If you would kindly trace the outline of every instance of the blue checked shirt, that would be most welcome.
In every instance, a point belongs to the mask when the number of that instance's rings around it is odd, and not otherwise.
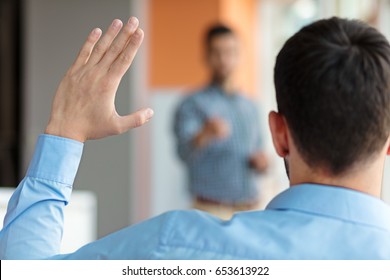
[[[255,171],[249,165],[249,159],[252,154],[261,149],[260,124],[259,115],[255,106],[251,101],[239,94],[226,95],[218,86],[212,85],[203,90],[188,97],[179,105],[175,118],[174,130],[177,141],[177,148],[179,156],[187,165],[190,191],[192,195],[215,201],[227,203],[242,203],[255,201],[258,197],[258,191],[255,181]],[[200,131],[207,120],[214,117],[222,118],[230,125],[231,135],[225,140],[215,140],[205,147],[200,149],[193,146],[193,140],[196,134]]]
[[[3,228],[0,232],[0,259],[386,259],[390,260],[390,207],[379,199],[363,193],[344,188],[312,184],[297,185],[288,189],[273,199],[264,211],[254,211],[237,213],[230,221],[223,221],[206,213],[195,210],[169,212],[123,229],[82,247],[73,253],[59,255],[63,229],[64,208],[70,200],[73,184],[82,154],[83,144],[69,139],[46,135],[39,137],[34,155],[26,176],[19,185],[9,202]],[[115,181],[111,189],[115,192]]]

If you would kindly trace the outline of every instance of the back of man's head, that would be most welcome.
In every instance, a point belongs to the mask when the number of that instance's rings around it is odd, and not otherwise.
[[[279,112],[285,117],[298,151],[309,166],[315,166],[326,169],[333,175],[341,175],[357,164],[366,162],[382,150],[390,134],[390,46],[386,38],[375,29],[360,21],[333,18],[321,20],[303,28],[285,43],[277,58],[274,75],[278,107]]]

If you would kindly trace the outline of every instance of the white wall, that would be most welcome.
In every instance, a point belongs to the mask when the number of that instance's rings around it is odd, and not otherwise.
[[[178,209],[188,209],[191,205],[190,197],[188,191],[188,184],[186,170],[184,165],[177,156],[176,147],[176,143],[173,131],[174,114],[178,104],[183,98],[182,90],[178,89],[170,90],[153,90],[151,95],[152,97],[151,103],[156,116],[151,125],[152,130],[151,135],[152,144],[151,155],[151,167],[152,171],[151,176],[152,180],[151,185],[151,214],[156,215],[169,210]]]
[[[57,0],[25,0],[24,35],[24,90],[25,94],[24,105],[24,162],[26,167],[31,157],[36,138],[44,129],[49,117],[51,101],[55,92],[57,85],[66,71],[73,61],[88,33],[95,27],[101,27],[104,31],[115,17],[126,21],[130,14],[137,16],[139,3],[133,6],[131,4],[138,1],[122,0],[109,1],[101,0],[69,0],[65,1]],[[135,141],[132,133],[103,140],[87,142],[80,168],[75,184],[76,189],[90,190],[96,193],[98,201],[98,236],[102,236],[117,229],[129,224],[133,215],[130,210],[131,204],[135,199],[131,187],[133,180],[133,159],[130,152]],[[129,94],[135,90],[133,84],[140,88],[140,83],[129,83],[137,77],[133,69],[128,77],[124,78],[119,88],[116,102],[119,112],[123,114],[131,112],[133,99]],[[145,127],[136,132],[140,133],[149,128]]]

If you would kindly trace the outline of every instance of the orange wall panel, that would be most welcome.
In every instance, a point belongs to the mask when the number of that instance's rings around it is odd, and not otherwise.
[[[226,23],[237,31],[242,41],[242,64],[238,73],[239,84],[243,90],[250,93],[254,93],[255,77],[254,56],[255,52],[254,47],[255,14],[256,10],[255,6],[256,0],[150,0],[149,13],[149,63],[149,88],[175,88],[179,87],[196,88],[208,82],[208,74],[204,58],[204,33],[211,24],[218,22]]]
[[[152,87],[165,87],[196,86],[207,81],[207,72],[204,66],[203,47],[202,43],[205,27],[217,20],[218,8],[218,0],[198,0],[194,1],[172,0],[150,0],[150,43],[149,50],[150,66],[149,85]]]
[[[241,48],[241,65],[237,72],[237,81],[243,90],[250,95],[253,95],[255,91],[255,75],[259,75],[259,73],[255,73],[256,69],[255,64],[256,61],[255,56],[256,52],[255,48],[256,24],[256,7],[257,1],[251,0],[221,0],[223,3],[220,10],[221,20],[234,28],[240,38],[242,47]]]

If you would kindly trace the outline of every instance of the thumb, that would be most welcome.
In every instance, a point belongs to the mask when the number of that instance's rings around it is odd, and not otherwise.
[[[146,123],[153,117],[154,113],[152,109],[148,108],[144,108],[137,111],[131,114],[125,116],[121,116],[120,119],[120,125],[123,129],[124,131],[144,125]]]

